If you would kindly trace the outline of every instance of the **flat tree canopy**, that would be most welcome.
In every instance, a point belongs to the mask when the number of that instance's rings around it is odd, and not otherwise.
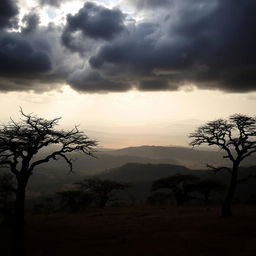
[[[159,179],[153,182],[151,189],[151,191],[155,191],[161,189],[169,189],[171,192],[175,197],[177,205],[183,205],[187,200],[188,202],[190,198],[188,194],[188,185],[192,184],[198,180],[199,180],[199,177],[193,175],[187,174],[176,174],[172,176]]]
[[[229,159],[231,163],[231,167],[225,166],[220,166],[216,167],[208,164],[207,166],[211,168],[216,171],[226,170],[231,174],[230,184],[228,188],[226,197],[223,204],[222,211],[222,216],[232,216],[231,208],[231,204],[234,197],[235,192],[237,184],[246,180],[251,177],[248,177],[239,181],[238,175],[239,167],[242,161],[256,152],[256,118],[245,115],[239,114],[235,114],[226,119],[220,119],[208,122],[204,125],[197,128],[195,132],[188,136],[193,139],[190,144],[194,147],[199,145],[206,144],[210,146],[217,146],[220,150],[224,152],[223,158]]]
[[[129,183],[120,182],[109,180],[104,180],[97,178],[87,178],[80,182],[76,183],[83,191],[88,192],[94,193],[98,198],[99,202],[99,206],[103,208],[105,207],[107,202],[111,200],[112,200],[113,196],[112,192],[115,190],[123,190],[129,187]]]
[[[19,122],[12,120],[6,125],[3,125],[0,129],[0,167],[7,167],[15,177],[17,182],[15,207],[14,230],[12,250],[13,249],[12,255],[24,255],[24,213],[25,191],[29,178],[33,173],[34,169],[38,166],[52,160],[64,159],[69,167],[70,171],[72,171],[73,166],[71,158],[67,155],[72,152],[79,152],[89,156],[93,156],[97,142],[88,138],[84,133],[78,130],[78,127],[67,131],[55,128],[58,124],[60,118],[56,118],[49,120],[30,114],[25,114],[21,108],[21,113],[23,117]],[[46,156],[38,156],[38,152],[44,149],[48,149],[51,146],[53,146],[51,152],[46,153]]]

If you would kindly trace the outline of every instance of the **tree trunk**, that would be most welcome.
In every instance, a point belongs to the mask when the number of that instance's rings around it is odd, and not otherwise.
[[[24,215],[25,195],[25,186],[26,188],[25,182],[19,181],[18,179],[18,185],[16,193],[15,209],[14,218],[13,228],[12,241],[12,246],[11,250],[12,252],[12,256],[24,256],[25,254],[24,239]]]
[[[234,164],[232,171],[231,178],[228,190],[224,201],[222,205],[221,216],[224,217],[228,217],[232,216],[232,202],[234,197],[237,184],[238,170],[238,165],[236,165]]]
[[[175,193],[176,204],[177,206],[181,206],[184,205],[185,200],[184,199],[184,194],[177,192],[179,193]]]
[[[205,206],[208,206],[209,204],[209,202],[210,192],[206,192],[204,196],[205,196],[205,201],[204,199],[205,203]]]
[[[109,198],[107,197],[109,196],[102,196],[100,199],[100,205],[99,203],[100,208],[105,208],[107,202]]]

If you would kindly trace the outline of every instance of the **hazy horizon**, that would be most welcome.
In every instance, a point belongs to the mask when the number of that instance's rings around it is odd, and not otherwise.
[[[90,1],[74,0],[61,1],[57,0],[1,0],[0,8],[0,124],[8,122],[11,116],[15,121],[20,118],[19,107],[22,107],[25,113],[33,113],[48,119],[62,117],[60,127],[69,129],[76,124],[90,136],[98,140],[100,147],[113,148],[142,145],[167,145],[188,146],[189,141],[187,136],[198,126],[209,120],[227,117],[235,113],[239,113],[254,116],[256,107],[256,87],[255,25],[254,2],[233,2],[229,0],[204,1],[170,0],[163,1],[143,0],[94,0]]]

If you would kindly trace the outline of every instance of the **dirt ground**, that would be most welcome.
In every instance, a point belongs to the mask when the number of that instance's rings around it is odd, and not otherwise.
[[[92,210],[84,213],[62,214],[34,215],[27,217],[26,232],[26,238],[27,256],[54,256],[58,255],[65,256],[71,255],[80,256],[126,256],[130,255],[149,256],[219,256],[225,255],[240,256],[256,256],[256,207],[240,206],[234,209],[235,216],[231,218],[225,219],[219,217],[219,209],[214,207],[207,209],[199,207],[183,207],[179,208],[167,207],[145,207],[130,207],[110,208],[102,210]]]

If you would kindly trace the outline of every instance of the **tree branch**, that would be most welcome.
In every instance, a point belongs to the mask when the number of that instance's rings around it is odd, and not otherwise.
[[[231,174],[232,174],[232,172],[231,168],[223,166],[221,167],[215,167],[211,165],[207,164],[206,166],[211,169],[213,169],[214,172],[217,173],[222,170],[226,170],[227,171]]]
[[[60,118],[56,118],[49,120],[43,119],[31,114],[25,114],[20,107],[20,111],[23,117],[20,122],[15,122],[12,118],[8,125],[3,126],[0,130],[0,165],[5,165],[10,168],[12,172],[16,175],[22,174],[31,175],[35,167],[51,160],[57,160],[57,158],[63,158],[69,166],[71,173],[72,171],[72,160],[68,158],[66,154],[73,152],[78,152],[83,153],[89,156],[93,156],[93,153],[97,151],[93,148],[98,145],[95,140],[90,140],[84,133],[79,131],[76,125],[74,129],[68,131],[60,130],[55,130],[53,127],[57,125]],[[54,145],[61,146],[55,152],[51,153],[43,159],[35,160],[35,162],[31,163],[32,158],[37,154],[39,150],[50,145]],[[20,169],[17,170],[17,165]]]

